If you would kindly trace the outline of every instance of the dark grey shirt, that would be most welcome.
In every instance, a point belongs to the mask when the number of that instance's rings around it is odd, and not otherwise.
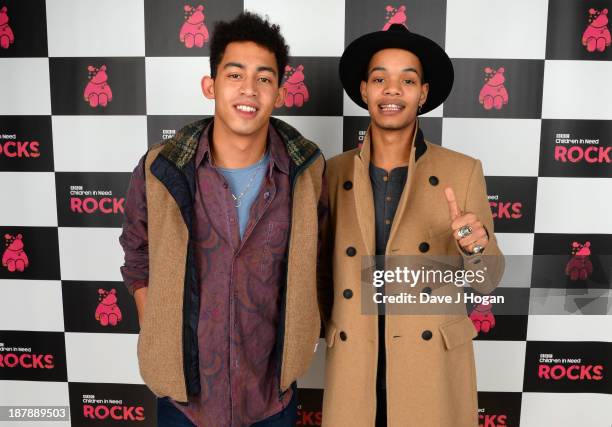
[[[377,269],[384,269],[384,263],[383,261],[394,217],[407,179],[408,167],[398,167],[389,172],[370,163],[369,172],[373,193],[375,213],[375,235],[377,262]],[[385,335],[385,326],[384,305],[379,305],[378,327],[379,333],[378,348],[379,350],[377,372],[377,390],[384,390],[386,386]],[[381,288],[383,293],[385,288]]]

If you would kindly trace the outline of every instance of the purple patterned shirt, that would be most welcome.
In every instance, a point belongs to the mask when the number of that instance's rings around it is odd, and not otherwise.
[[[239,234],[239,221],[230,190],[223,176],[210,161],[209,133],[212,129],[212,124],[203,132],[195,155],[196,187],[193,234],[195,262],[201,289],[201,296],[198,331],[201,395],[189,398],[188,406],[175,405],[197,426],[247,426],[280,412],[289,402],[293,393],[291,389],[280,398],[275,347],[280,313],[280,290],[285,280],[286,265],[285,261],[290,225],[291,199],[289,176],[290,157],[282,140],[273,127],[269,125],[268,144],[271,153],[269,167],[250,211],[250,216],[242,241]],[[145,186],[141,159],[133,174],[125,203],[125,222],[120,240],[125,252],[125,266],[121,267],[123,278],[130,292],[147,285],[148,269]]]

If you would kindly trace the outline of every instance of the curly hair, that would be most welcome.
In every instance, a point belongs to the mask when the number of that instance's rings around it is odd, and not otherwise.
[[[242,12],[233,20],[228,22],[222,21],[215,23],[210,48],[210,66],[212,79],[216,77],[218,65],[222,60],[227,45],[233,42],[251,41],[275,54],[278,70],[278,84],[280,85],[285,68],[288,62],[289,52],[289,48],[280,32],[280,26],[276,24],[271,24],[268,20],[263,18],[259,15],[249,12]]]

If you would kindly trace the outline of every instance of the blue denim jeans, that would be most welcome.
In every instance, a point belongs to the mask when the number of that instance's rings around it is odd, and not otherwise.
[[[158,427],[195,427],[195,425],[180,411],[174,405],[167,397],[157,399],[157,413]],[[293,386],[293,395],[287,407],[280,412],[254,424],[250,427],[294,427],[297,421],[297,389]]]

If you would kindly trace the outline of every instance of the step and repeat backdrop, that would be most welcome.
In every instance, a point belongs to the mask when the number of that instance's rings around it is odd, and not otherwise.
[[[71,420],[40,425],[85,426],[156,425],[155,399],[139,377],[136,355],[138,324],[134,303],[121,282],[123,255],[118,240],[130,172],[150,145],[173,136],[182,125],[214,113],[214,104],[201,96],[200,78],[209,72],[209,43],[215,21],[230,19],[245,9],[263,14],[279,24],[292,50],[283,81],[289,91],[283,107],[274,112],[321,146],[327,158],[359,145],[369,118],[343,94],[336,70],[344,47],[359,35],[400,23],[439,42],[453,60],[456,76],[453,92],[444,104],[420,120],[428,141],[482,159],[497,235],[504,253],[529,260],[522,269],[523,279],[502,284],[501,294],[533,297],[524,314],[471,313],[480,334],[475,340],[480,426],[565,427],[611,427],[612,421],[612,322],[610,266],[600,261],[612,253],[612,55],[609,18],[612,0],[243,0],[46,0],[0,0],[0,232],[4,241],[0,271],[0,405],[69,405]],[[313,368],[299,383],[300,426],[320,425],[325,345],[320,345]],[[555,255],[561,262],[538,262],[538,256]],[[533,296],[548,303],[534,305]]]

